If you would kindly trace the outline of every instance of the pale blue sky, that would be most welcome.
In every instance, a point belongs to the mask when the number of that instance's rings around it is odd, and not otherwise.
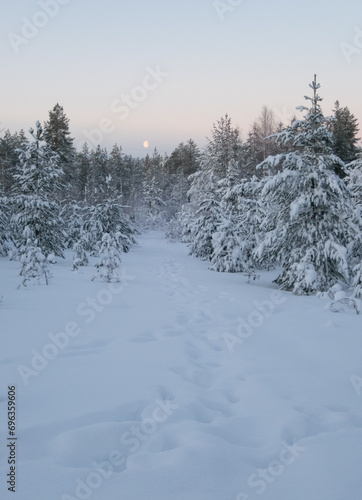
[[[309,92],[308,85],[316,72],[322,85],[323,111],[329,115],[336,99],[349,108],[362,123],[362,101],[359,94],[362,74],[362,3],[358,0],[218,0],[219,9],[226,5],[226,12],[216,11],[214,0],[122,0],[36,0],[15,0],[5,5],[0,21],[2,80],[0,102],[0,127],[12,130],[29,129],[38,119],[42,122],[48,118],[48,111],[59,101],[71,121],[71,131],[78,144],[84,142],[87,136],[109,149],[116,141],[129,154],[144,155],[143,141],[148,140],[152,149],[170,153],[181,142],[192,138],[202,147],[214,123],[227,112],[245,139],[250,126],[265,104],[274,109],[279,118],[293,114],[296,106],[304,103],[303,96]],[[25,18],[43,25],[32,38],[9,38],[10,33],[23,37]],[[354,48],[348,60],[341,48],[342,42]],[[121,103],[122,95],[133,93],[138,102],[131,98],[130,104]],[[157,81],[147,76],[149,69],[162,71]],[[52,17],[43,13],[48,3],[56,14]],[[361,28],[361,36],[356,36],[355,28]],[[27,26],[26,36],[31,36],[31,27]]]

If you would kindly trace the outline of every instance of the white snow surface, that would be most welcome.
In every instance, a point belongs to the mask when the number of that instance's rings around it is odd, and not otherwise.
[[[348,311],[339,314],[328,311],[325,301],[316,297],[297,297],[277,290],[272,281],[278,271],[261,273],[261,280],[248,284],[244,275],[211,272],[207,263],[189,256],[185,244],[169,244],[160,232],[150,232],[138,238],[140,245],[122,256],[123,288],[112,294],[105,282],[91,282],[96,259],[90,259],[92,265],[73,273],[71,252],[54,266],[50,285],[32,285],[17,291],[19,263],[0,258],[1,331],[0,344],[0,498],[23,500],[66,500],[73,499],[112,500],[245,500],[260,498],[264,500],[362,500],[362,317]],[[17,409],[16,494],[7,491],[6,475],[9,471],[7,440],[7,389],[16,384]],[[50,356],[27,377],[18,370],[32,367],[35,351]],[[53,347],[50,334],[59,334],[66,347]],[[79,334],[70,338],[65,330]],[[93,306],[86,305],[89,299],[94,299]]]

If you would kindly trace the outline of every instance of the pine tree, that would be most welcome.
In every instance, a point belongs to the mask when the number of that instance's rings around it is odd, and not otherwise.
[[[310,86],[313,91],[313,97],[305,97],[313,103],[304,120],[295,122],[276,136],[276,140],[290,147],[290,152],[271,157],[261,164],[260,168],[282,167],[282,171],[271,178],[264,186],[262,194],[274,208],[267,216],[267,224],[270,229],[259,246],[256,253],[262,261],[266,255],[285,268],[275,281],[284,289],[291,290],[296,294],[305,294],[327,290],[339,280],[347,282],[349,278],[347,256],[347,246],[356,234],[356,229],[350,222],[353,212],[353,206],[350,193],[343,181],[334,172],[335,165],[339,164],[343,168],[344,164],[332,151],[332,136],[328,129],[328,121],[323,115],[320,105],[321,99],[317,93],[320,86],[315,79]],[[300,109],[307,110],[303,105]]]
[[[185,177],[189,176],[196,172],[200,167],[201,155],[200,151],[195,142],[191,138],[186,144],[180,143],[177,147],[171,154],[167,161],[167,170],[172,174],[180,174]]]
[[[60,161],[60,165],[65,175],[63,182],[73,187],[74,187],[76,182],[75,175],[75,168],[74,168],[76,152],[73,143],[74,139],[72,138],[69,129],[69,119],[64,112],[64,108],[57,103],[49,113],[49,120],[44,123],[44,128],[43,137],[46,142],[52,151],[58,154]]]
[[[357,136],[359,131],[358,121],[347,107],[341,108],[339,101],[335,101],[334,118],[329,127],[333,136],[333,152],[346,163],[349,163],[356,160],[357,154],[361,149],[356,146],[359,140]]]
[[[113,147],[109,157],[109,171],[112,178],[115,186],[115,190],[123,197],[123,191],[125,186],[127,189],[127,184],[129,184],[129,180],[127,175],[128,173],[125,168],[124,157],[122,150],[123,149],[116,144]]]
[[[91,168],[90,151],[87,143],[84,143],[81,151],[76,154],[75,164],[76,178],[75,192],[78,199],[87,203],[91,203],[90,196],[90,184]]]
[[[134,158],[129,155],[125,155],[123,159],[124,165],[125,178],[128,182],[123,183],[122,190],[122,202],[124,206],[127,206],[128,213],[134,218],[136,213],[138,213],[141,205],[142,205],[144,172],[144,163],[142,159]]]
[[[213,173],[216,178],[226,178],[228,166],[231,160],[239,161],[242,149],[242,143],[239,134],[239,130],[233,127],[230,118],[227,114],[217,122],[218,123],[213,125],[212,136],[208,141],[204,154],[204,163],[203,167],[209,172]]]
[[[12,214],[10,223],[13,240],[17,248],[26,247],[28,236],[24,236],[24,229],[28,228],[41,251],[46,257],[50,254],[63,257],[64,242],[65,236],[63,232],[63,222],[60,216],[60,208],[55,200],[55,196],[61,188],[61,181],[63,172],[59,165],[59,156],[51,150],[49,146],[43,142],[43,134],[41,125],[38,121],[35,130],[29,129],[34,141],[20,151],[20,162],[17,169],[17,173],[14,175],[15,183],[12,200]]]
[[[106,180],[109,174],[109,166],[107,149],[98,146],[95,151],[91,151],[90,156],[90,172],[88,177],[87,190],[87,197],[88,203],[93,204],[102,200],[103,200],[107,190]]]

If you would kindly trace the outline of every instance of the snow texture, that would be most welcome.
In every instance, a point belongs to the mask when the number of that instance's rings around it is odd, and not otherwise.
[[[209,272],[208,263],[188,256],[188,248],[182,243],[169,244],[159,232],[139,236],[139,246],[122,256],[121,283],[90,282],[95,258],[90,257],[90,265],[72,273],[72,250],[54,266],[54,276],[49,286],[32,285],[18,291],[18,263],[0,257],[1,313],[0,394],[0,491],[1,499],[71,500],[85,498],[96,500],[255,500],[307,500],[361,500],[362,483],[362,411],[361,316],[349,311],[335,315],[316,296],[300,297],[278,290],[271,284],[278,271],[262,272],[260,280],[247,285],[240,275]],[[6,405],[8,384],[17,386],[17,495],[7,491]]]

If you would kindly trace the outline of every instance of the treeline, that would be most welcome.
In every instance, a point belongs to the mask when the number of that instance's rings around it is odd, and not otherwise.
[[[302,120],[293,119],[291,124],[276,131],[271,126],[272,137],[261,142],[255,150],[254,161],[249,148],[250,141],[245,146],[239,141],[237,130],[232,128],[228,119],[222,119],[214,130],[200,169],[190,177],[189,203],[185,204],[175,223],[169,232],[171,237],[180,234],[183,241],[189,244],[191,254],[209,262],[213,271],[243,273],[251,279],[257,279],[258,270],[281,267],[282,271],[275,281],[281,288],[297,294],[328,293],[340,307],[351,306],[359,312],[358,298],[362,297],[362,161],[357,143],[358,126],[356,120],[346,107],[342,109],[336,102],[335,117],[325,117],[320,106],[319,85],[315,79],[310,86],[313,90],[313,97],[306,97],[310,107],[299,107],[306,114]],[[262,123],[271,123],[265,110]],[[244,159],[240,161],[240,150],[245,152]],[[347,292],[350,286],[354,295],[350,297]],[[253,130],[249,139],[257,133]]]
[[[142,159],[123,154],[121,146],[115,145],[110,152],[100,146],[91,150],[85,142],[81,151],[76,151],[64,109],[58,103],[49,113],[49,118],[43,126],[38,123],[29,140],[23,131],[13,134],[6,130],[0,140],[0,253],[22,261],[22,276],[32,277],[35,267],[44,278],[48,274],[41,267],[54,254],[62,257],[65,248],[74,248],[74,268],[87,263],[87,252],[97,256],[101,251],[127,251],[134,242],[134,233],[148,227],[166,227],[169,237],[181,237],[190,243],[190,253],[211,261],[212,270],[244,273],[252,277],[260,266],[286,265],[285,254],[293,254],[291,265],[299,266],[299,284],[292,278],[278,280],[283,287],[302,293],[324,290],[335,280],[348,281],[346,272],[336,271],[327,258],[321,259],[319,249],[305,267],[311,276],[315,272],[318,277],[304,285],[299,285],[305,278],[299,261],[305,254],[305,247],[299,255],[294,249],[301,237],[284,241],[276,214],[284,213],[283,228],[288,227],[288,216],[293,220],[292,228],[298,227],[296,207],[291,215],[292,192],[302,194],[302,187],[292,185],[278,198],[272,194],[271,185],[282,187],[290,171],[297,170],[303,180],[310,166],[315,176],[323,163],[332,183],[353,190],[353,221],[357,220],[359,155],[357,120],[347,107],[342,108],[337,100],[332,119],[323,117],[316,91],[304,122],[293,118],[290,124],[278,123],[272,110],[265,106],[243,142],[238,131],[227,114],[214,124],[206,146],[202,152],[192,139],[179,145],[169,156],[155,152]],[[341,196],[333,195],[324,209],[316,208],[320,202],[307,193],[301,206],[310,206],[309,222],[327,220],[332,200]],[[320,261],[328,269],[330,279],[319,278]],[[328,240],[336,244],[351,245],[351,235],[343,239]],[[344,205],[337,208],[348,217],[352,214]],[[325,190],[314,179],[312,191]],[[299,167],[305,160],[307,154],[309,167]],[[354,245],[353,254],[357,260],[359,249]],[[303,231],[310,231],[304,223]],[[42,262],[35,262],[37,254]],[[298,178],[294,172],[290,179]]]

